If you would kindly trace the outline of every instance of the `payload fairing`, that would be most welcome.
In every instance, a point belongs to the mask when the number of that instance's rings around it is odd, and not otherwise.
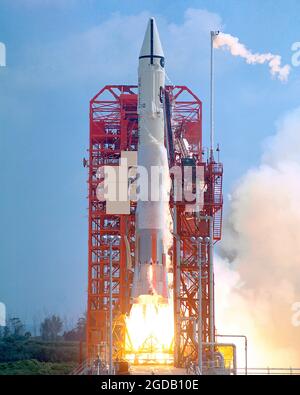
[[[139,57],[138,80],[138,110],[139,132],[138,157],[138,166],[142,167],[147,170],[148,178],[148,188],[147,199],[138,199],[136,214],[136,259],[131,297],[135,300],[142,295],[159,295],[164,302],[168,297],[167,270],[166,264],[167,248],[166,238],[168,217],[166,207],[166,189],[168,189],[169,174],[167,153],[164,142],[164,129],[165,125],[164,114],[164,97],[165,81],[164,56],[158,32],[154,18],[150,18]]]

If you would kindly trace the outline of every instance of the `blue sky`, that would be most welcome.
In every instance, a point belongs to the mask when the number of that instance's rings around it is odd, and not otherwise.
[[[0,0],[0,41],[5,43],[7,51],[7,67],[0,69],[0,133],[1,193],[0,300],[7,304],[8,314],[21,316],[30,323],[33,316],[41,317],[51,311],[74,317],[84,311],[86,300],[87,262],[87,175],[81,164],[88,144],[88,101],[103,85],[111,83],[135,83],[137,76],[137,59],[148,16],[155,15],[166,57],[166,67],[169,78],[174,84],[186,84],[202,99],[204,107],[204,125],[207,136],[209,85],[209,31],[216,28],[236,36],[253,51],[279,53],[285,63],[291,63],[291,44],[300,40],[300,4],[297,0],[227,1],[167,1],[33,0]],[[223,51],[216,51],[216,141],[220,143],[225,172],[225,194],[229,193],[236,181],[251,167],[258,163],[264,140],[275,132],[275,120],[299,105],[300,68],[292,67],[288,83],[272,79],[266,65],[249,65]]]

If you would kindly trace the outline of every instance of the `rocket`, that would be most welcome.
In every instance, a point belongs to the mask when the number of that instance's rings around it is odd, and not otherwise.
[[[164,116],[164,102],[163,98],[165,86],[165,59],[156,24],[154,18],[150,18],[145,35],[139,57],[138,78],[138,114],[139,138],[137,160],[138,166],[145,168],[148,174],[148,180],[144,183],[148,185],[148,200],[141,199],[137,201],[136,218],[136,258],[131,296],[134,303],[140,295],[159,295],[161,302],[166,302],[168,298],[167,267],[166,268],[167,244],[165,238],[168,206],[161,196],[166,184],[169,170],[168,165],[167,153],[164,143],[164,127],[165,123]],[[153,168],[162,170],[161,176],[153,180],[150,176]],[[160,194],[157,200],[152,198],[152,193],[156,193],[159,188]]]

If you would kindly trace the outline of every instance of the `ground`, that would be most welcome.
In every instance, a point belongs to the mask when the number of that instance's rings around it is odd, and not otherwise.
[[[186,375],[186,370],[182,368],[175,368],[174,366],[168,365],[132,365],[131,367],[131,371],[133,375],[182,375]]]

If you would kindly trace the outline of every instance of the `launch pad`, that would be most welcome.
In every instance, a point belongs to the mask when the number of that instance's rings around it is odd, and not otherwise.
[[[181,368],[193,363],[203,370],[233,364],[233,352],[227,362],[225,354],[215,342],[214,281],[213,249],[215,243],[221,239],[223,197],[222,192],[223,167],[212,144],[209,149],[204,149],[202,141],[202,102],[188,87],[165,85],[165,59],[154,19],[150,18],[139,58],[138,85],[106,85],[90,100],[90,134],[89,159],[85,163],[89,169],[89,238],[87,333],[87,360],[99,359],[110,362],[127,360],[134,364],[170,364]],[[149,175],[155,167],[160,167],[163,174],[157,176],[158,182],[157,186],[142,178],[141,166]],[[167,199],[152,199],[152,194],[161,188],[167,190]],[[141,191],[146,186],[151,192],[151,200],[142,198]],[[118,197],[105,194],[110,187],[115,187]],[[114,176],[107,183],[107,173]]]
[[[130,214],[112,214],[106,213],[106,202],[99,201],[97,197],[97,187],[100,181],[97,176],[99,167],[108,165],[119,166],[122,151],[138,151],[137,85],[108,85],[101,89],[90,103],[90,120],[89,175],[89,266],[87,329],[87,342],[88,358],[94,358],[100,353],[104,357],[109,331],[109,245],[108,238],[118,236],[112,244],[112,290],[114,358],[125,358],[126,316],[131,311],[130,299],[135,258],[135,218],[136,202],[130,202]],[[203,207],[200,215],[189,211],[189,206],[194,202],[175,201],[171,194],[170,207],[174,223],[173,240],[171,255],[173,279],[174,317],[174,366],[183,366],[187,359],[197,359],[198,348],[196,336],[199,319],[199,259],[201,263],[201,280],[202,296],[201,300],[202,332],[202,343],[214,342],[215,329],[212,322],[213,300],[213,281],[211,267],[211,250],[210,235],[214,244],[221,239],[222,207],[222,182],[223,166],[204,150],[202,143],[202,104],[199,98],[186,86],[166,86],[165,92],[169,106],[166,110],[169,115],[166,123],[169,127],[167,134],[170,143],[174,148],[170,166],[200,166],[203,170],[205,187]],[[209,347],[204,352],[209,353]]]

